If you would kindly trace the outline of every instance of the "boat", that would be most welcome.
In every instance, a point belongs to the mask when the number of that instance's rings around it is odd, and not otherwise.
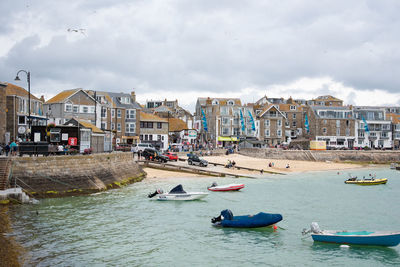
[[[201,192],[188,192],[184,191],[182,185],[180,184],[175,187],[168,193],[164,193],[162,189],[158,189],[153,193],[151,193],[147,196],[150,198],[157,196],[157,200],[168,201],[168,200],[179,201],[196,200],[201,199],[207,196],[208,194],[209,193]]]
[[[394,170],[399,169],[400,169],[400,167],[398,163],[391,163],[390,165],[390,169],[396,169]]]
[[[212,185],[207,188],[210,191],[237,191],[243,188],[244,188],[244,184],[234,184],[222,185],[218,186],[216,182],[213,182]]]
[[[261,212],[257,214],[253,215],[233,216],[232,211],[228,209],[224,209],[218,217],[215,217],[211,219],[213,226],[222,227],[246,228],[251,228],[264,227],[272,225],[282,220],[282,214],[274,214]]]
[[[306,234],[310,232],[312,237],[314,241],[331,243],[346,244],[364,245],[379,246],[397,246],[400,242],[400,232],[384,231],[348,231],[326,230],[320,230],[320,229],[317,223],[313,222],[311,225],[311,229],[308,231],[303,230],[303,234]]]
[[[365,185],[373,185],[386,184],[388,180],[387,178],[375,179],[376,178],[366,179],[365,178],[361,180],[357,179],[357,177],[352,177],[354,178],[350,178],[345,181],[346,184],[350,184]]]

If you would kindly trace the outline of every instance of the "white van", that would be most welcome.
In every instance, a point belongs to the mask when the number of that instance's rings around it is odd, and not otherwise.
[[[136,144],[135,146],[135,150],[137,153],[140,149],[141,152],[143,152],[145,148],[151,148],[155,149],[154,148],[152,144],[144,143],[139,143],[141,144]]]

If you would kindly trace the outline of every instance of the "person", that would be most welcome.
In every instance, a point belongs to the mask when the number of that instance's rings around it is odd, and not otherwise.
[[[16,156],[17,151],[17,147],[18,147],[15,141],[14,141],[10,144],[11,156]]]
[[[64,146],[61,144],[59,144],[57,148],[58,153],[59,155],[63,155],[64,153]]]
[[[268,166],[271,167],[272,167],[272,163],[270,161]]]
[[[135,157],[136,147],[133,145],[131,146],[131,150],[133,158],[134,160]]]
[[[141,160],[141,156],[142,152],[141,150],[138,150],[138,160]]]
[[[4,149],[6,154],[6,156],[7,158],[10,151],[11,148],[10,147],[9,142],[5,147]]]
[[[289,162],[286,166],[286,168],[290,168]]]
[[[235,167],[236,163],[233,159],[232,163],[232,167]]]

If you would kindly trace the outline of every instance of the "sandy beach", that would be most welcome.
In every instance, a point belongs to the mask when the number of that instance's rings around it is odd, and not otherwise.
[[[262,169],[265,171],[270,171],[284,174],[296,172],[325,171],[332,170],[340,172],[345,171],[349,171],[352,169],[357,169],[362,167],[365,165],[357,164],[330,162],[316,162],[306,161],[286,160],[266,159],[256,158],[235,154],[230,155],[210,156],[202,157],[209,162],[224,164],[227,164],[228,160],[235,161],[237,166],[258,169]],[[147,174],[147,178],[188,177],[205,177],[196,174],[167,171],[149,168],[144,168]],[[260,172],[249,171],[241,169],[228,169],[221,166],[214,166],[210,164],[207,168],[211,170],[244,175],[260,175]],[[269,162],[273,163],[273,167],[269,167]],[[181,162],[182,165],[187,165],[187,162]],[[291,168],[285,168],[288,163]]]

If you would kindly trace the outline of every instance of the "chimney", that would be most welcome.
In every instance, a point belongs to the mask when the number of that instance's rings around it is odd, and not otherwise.
[[[133,102],[136,102],[136,98],[135,91],[132,91],[131,93],[131,97]]]
[[[40,99],[40,102],[41,100],[44,104],[45,103],[45,99],[43,94]]]

